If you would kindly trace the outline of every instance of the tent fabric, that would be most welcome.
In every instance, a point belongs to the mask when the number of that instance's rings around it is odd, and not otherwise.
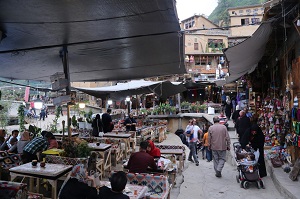
[[[230,76],[225,78],[225,80],[216,81],[217,86],[221,86],[227,83],[233,82],[238,79],[245,74],[253,72],[257,66],[262,57],[263,57],[266,45],[272,32],[272,28],[271,21],[268,21],[261,24],[258,29],[254,32],[252,36],[237,45],[232,47],[225,50],[224,53],[229,63],[229,72]]]
[[[174,0],[162,0],[158,1],[140,0],[75,0],[71,1],[65,0],[56,1],[42,0],[11,0],[9,1],[0,1],[0,31],[4,33],[0,42],[0,63],[1,71],[0,76],[11,79],[21,79],[50,81],[49,76],[59,72],[63,72],[63,66],[61,57],[63,46],[67,46],[70,76],[70,81],[106,81],[136,79],[165,75],[185,73],[183,50],[183,37],[180,32],[176,8]]]
[[[88,94],[99,98],[103,98],[110,97],[111,99],[115,99],[117,100],[123,98],[127,96],[143,94],[155,93],[158,96],[164,99],[168,97],[184,91],[186,90],[182,83],[178,82],[162,81],[152,81],[138,80],[134,80],[126,83],[118,83],[117,85],[104,87],[91,88],[87,88],[73,87],[76,89],[83,92]]]

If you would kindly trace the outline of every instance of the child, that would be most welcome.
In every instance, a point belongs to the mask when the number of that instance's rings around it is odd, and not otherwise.
[[[210,150],[209,149],[208,135],[208,131],[206,131],[203,136],[203,137],[202,141],[205,148],[207,162],[210,162],[212,159],[212,151]]]

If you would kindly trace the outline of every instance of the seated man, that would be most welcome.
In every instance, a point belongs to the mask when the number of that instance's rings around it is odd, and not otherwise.
[[[6,134],[6,131],[3,129],[0,129],[0,150],[3,151],[8,149],[7,142],[10,138],[12,136],[8,136],[7,138],[5,138]]]
[[[225,125],[227,128],[228,126],[227,120],[228,122],[226,115],[225,117],[224,112],[221,111],[219,117],[218,115],[219,119],[219,123]]]
[[[147,153],[147,148],[149,145],[150,144],[146,141],[142,141],[140,144],[139,152],[134,153],[131,155],[127,166],[129,170],[129,172],[134,173],[147,173],[147,168],[149,167],[155,170],[157,169],[157,166],[154,160],[154,157],[153,157]]]
[[[104,186],[99,189],[99,193],[98,198],[101,199],[108,199],[106,198],[113,199],[129,199],[129,196],[123,194],[123,190],[125,189],[127,182],[127,178],[126,173],[122,172],[124,171],[119,171],[113,174],[112,175],[110,179],[111,187],[111,188]]]

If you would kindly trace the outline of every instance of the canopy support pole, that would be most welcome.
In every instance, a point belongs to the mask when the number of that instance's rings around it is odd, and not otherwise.
[[[63,66],[65,77],[66,80],[67,78],[68,84],[66,88],[66,95],[70,95],[71,93],[70,77],[68,61],[68,52],[66,44],[65,46],[64,44],[62,52]],[[68,137],[71,138],[71,127],[70,110],[70,102],[68,102],[67,105],[67,121]]]

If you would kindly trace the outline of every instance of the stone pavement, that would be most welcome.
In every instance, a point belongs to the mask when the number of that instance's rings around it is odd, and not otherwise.
[[[232,153],[228,154],[228,159],[223,169],[222,178],[216,178],[212,162],[207,162],[204,160],[200,159],[200,164],[198,167],[194,164],[189,162],[186,164],[186,168],[183,174],[183,182],[180,186],[179,191],[175,189],[175,190],[171,192],[178,192],[177,198],[175,194],[171,194],[171,199],[187,199],[210,198],[224,198],[237,199],[242,198],[249,199],[254,198],[270,199],[268,198],[276,199],[285,198],[277,190],[270,176],[265,177],[263,180],[265,184],[266,189],[258,189],[255,184],[250,184],[250,188],[246,190],[241,188],[239,184],[236,181],[237,170],[233,160]],[[237,141],[237,137],[234,131],[229,131],[232,143]],[[213,115],[203,115],[210,121],[212,121]],[[231,128],[233,126],[232,122],[228,121]],[[203,157],[200,155],[201,159]]]

